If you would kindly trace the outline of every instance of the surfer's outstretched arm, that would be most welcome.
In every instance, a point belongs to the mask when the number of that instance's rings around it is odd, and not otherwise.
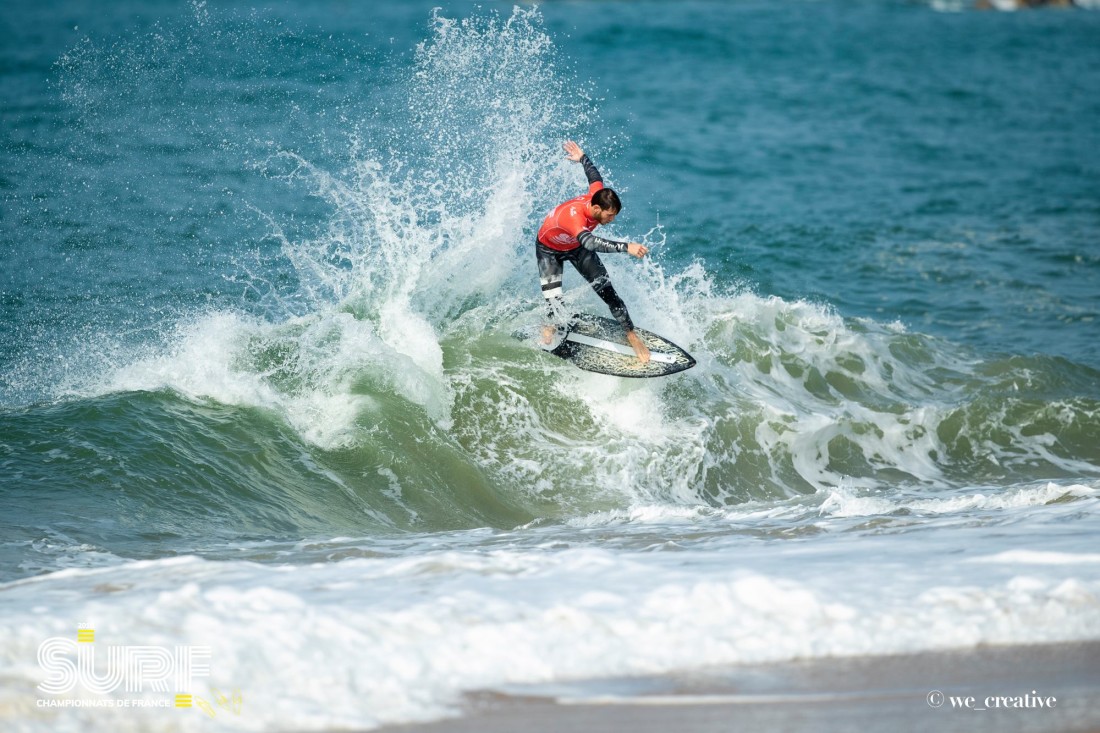
[[[627,253],[638,258],[644,257],[648,252],[648,248],[639,243],[609,240],[584,230],[577,237],[578,242],[587,249],[594,252],[611,253]]]

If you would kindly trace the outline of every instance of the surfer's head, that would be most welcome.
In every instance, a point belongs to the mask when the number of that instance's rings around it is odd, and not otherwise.
[[[596,220],[599,224],[604,225],[611,223],[622,208],[621,202],[615,191],[609,188],[602,188],[593,194],[590,205],[590,210],[592,218]]]

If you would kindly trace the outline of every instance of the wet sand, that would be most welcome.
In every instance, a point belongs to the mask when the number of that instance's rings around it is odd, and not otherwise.
[[[682,675],[594,680],[538,686],[519,686],[468,693],[463,703],[463,717],[423,724],[386,727],[383,733],[524,733],[629,731],[633,733],[713,733],[733,731],[812,731],[816,733],[888,731],[895,733],[906,731],[1029,733],[1100,733],[1100,642],[1070,644],[992,647],[894,656],[854,657],[726,667]]]

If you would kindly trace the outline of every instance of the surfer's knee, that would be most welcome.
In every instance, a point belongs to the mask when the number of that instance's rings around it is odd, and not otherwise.
[[[540,280],[542,295],[549,301],[555,299],[560,299],[562,292],[562,279],[560,275],[541,276]]]

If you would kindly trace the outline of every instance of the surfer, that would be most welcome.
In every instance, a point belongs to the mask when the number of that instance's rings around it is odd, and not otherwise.
[[[562,145],[569,160],[582,163],[589,185],[587,194],[569,200],[556,207],[544,220],[537,234],[536,251],[542,292],[547,301],[551,320],[560,320],[565,311],[561,299],[564,262],[569,261],[607,305],[626,333],[627,341],[642,362],[647,363],[650,357],[649,350],[635,332],[633,323],[625,305],[612,286],[608,274],[597,253],[627,253],[640,259],[648,253],[648,248],[640,243],[611,241],[592,234],[596,226],[610,224],[621,210],[621,201],[613,189],[605,188],[600,173],[576,142],[569,140]],[[549,344],[556,328],[550,325],[543,330],[543,342]]]

